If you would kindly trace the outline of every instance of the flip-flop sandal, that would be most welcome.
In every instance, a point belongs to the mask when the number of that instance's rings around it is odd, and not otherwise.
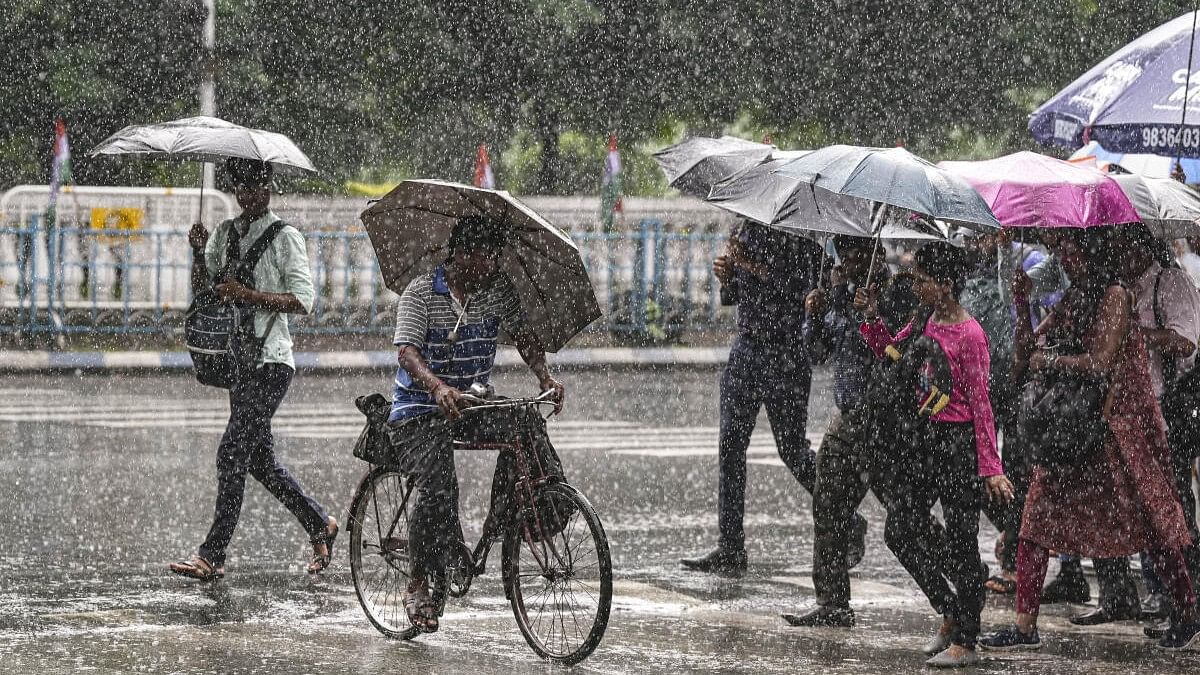
[[[999,575],[989,577],[985,583],[985,587],[991,592],[1000,595],[1010,595],[1015,594],[1017,587],[1017,582]]]
[[[334,549],[334,543],[340,531],[340,527],[334,522],[332,531],[327,531],[325,543],[326,545],[326,554],[318,554],[314,553],[307,568],[308,574],[315,574],[319,573],[328,567],[331,562]]]
[[[169,570],[178,575],[203,581],[212,581],[223,578],[225,574],[224,566],[214,567],[207,561],[197,556],[189,561],[179,561],[169,564]]]
[[[422,588],[415,591],[405,591],[402,597],[402,604],[412,625],[423,633],[432,633],[437,631],[439,627],[438,612],[438,605],[432,598],[427,588]]]

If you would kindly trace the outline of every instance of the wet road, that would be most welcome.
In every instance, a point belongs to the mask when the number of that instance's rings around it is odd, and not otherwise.
[[[191,555],[209,525],[215,487],[214,452],[228,407],[217,390],[202,388],[185,377],[61,376],[0,379],[0,430],[9,443],[0,458],[9,486],[0,495],[6,526],[0,553],[0,657],[9,672],[367,673],[416,672],[545,672],[552,669],[528,651],[502,595],[497,573],[480,579],[468,597],[448,606],[441,632],[407,643],[385,640],[368,624],[355,598],[346,560],[348,538],[339,539],[333,567],[315,579],[305,575],[306,537],[288,513],[252,480],[228,562],[229,578],[206,586],[166,574],[165,563]],[[853,578],[859,625],[854,631],[789,629],[777,614],[811,605],[811,502],[776,458],[765,416],[751,446],[747,528],[751,573],[743,580],[722,580],[678,570],[677,558],[708,549],[715,539],[716,374],[712,371],[662,370],[564,373],[571,397],[567,411],[549,426],[570,478],[596,505],[610,537],[617,579],[615,607],[605,640],[578,672],[786,672],[881,673],[921,669],[918,651],[938,619],[882,543],[882,510],[870,497],[862,509],[871,521],[866,559]],[[387,390],[388,376],[317,377],[299,376],[275,423],[278,451],[285,462],[342,523],[354,486],[366,467],[349,454],[362,422],[351,402],[355,395]],[[1045,610],[1042,652],[990,658],[979,669],[991,672],[1158,672],[1200,670],[1200,655],[1165,654],[1148,646],[1134,622],[1085,631],[1066,624],[1065,616],[1079,609],[1058,605]],[[477,452],[459,459],[464,522],[470,539],[481,524],[493,458]],[[821,375],[814,390],[811,431],[817,439],[829,414],[827,378]],[[983,618],[986,627],[1011,621],[1011,604],[993,597]],[[528,376],[513,372],[497,377],[501,390],[517,394],[533,386]],[[980,547],[990,564],[994,530],[985,525]]]

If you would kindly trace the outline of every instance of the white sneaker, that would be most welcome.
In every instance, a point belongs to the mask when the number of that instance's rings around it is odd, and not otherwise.
[[[949,647],[925,662],[927,666],[938,668],[954,668],[967,667],[976,665],[980,662],[980,658],[975,650],[967,650],[958,656],[951,655]]]

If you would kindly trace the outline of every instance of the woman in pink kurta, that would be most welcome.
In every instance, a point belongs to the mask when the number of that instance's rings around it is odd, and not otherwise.
[[[956,301],[969,269],[963,251],[943,242],[926,245],[917,252],[914,290],[922,303],[933,311],[924,327],[910,324],[894,337],[875,316],[873,303],[865,292],[855,299],[869,319],[862,326],[863,337],[879,357],[887,346],[900,342],[917,329],[937,343],[948,360],[952,380],[950,404],[921,426],[915,437],[897,447],[891,462],[894,475],[885,491],[888,512],[885,530],[887,544],[943,618],[941,628],[923,651],[931,655],[928,666],[957,667],[979,662],[975,650],[988,573],[980,558],[978,543],[979,516],[985,487],[990,498],[1008,502],[1012,496],[1012,486],[1004,475],[996,447],[996,432],[988,389],[989,359],[987,339],[979,325]],[[933,505],[940,502],[945,525],[943,537],[931,515]],[[914,412],[922,403],[914,391]]]
[[[1133,320],[1130,293],[1116,281],[1114,262],[1119,253],[1112,245],[1106,227],[1057,236],[1052,247],[1072,283],[1072,288],[1037,332],[1046,336],[1046,345],[1035,350],[1033,329],[1028,321],[1019,322],[1017,333],[1017,369],[1047,370],[1107,377],[1112,398],[1104,413],[1108,429],[1100,450],[1079,466],[1035,466],[1023,514],[1017,561],[1017,622],[1010,627],[987,636],[981,642],[986,649],[1032,649],[1040,647],[1037,620],[1049,549],[1092,558],[1122,557],[1147,550],[1173,599],[1172,626],[1159,646],[1178,649],[1200,640],[1196,600],[1180,549],[1190,540],[1174,488],[1164,423],[1150,380],[1148,356],[1142,334]],[[1028,317],[1028,279],[1019,272],[1015,292],[1019,316]]]

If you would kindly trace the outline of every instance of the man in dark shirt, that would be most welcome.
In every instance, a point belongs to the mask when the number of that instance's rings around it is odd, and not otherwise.
[[[725,253],[714,261],[713,271],[722,285],[722,301],[737,305],[737,332],[720,385],[719,498],[719,542],[717,548],[704,556],[681,560],[684,568],[739,577],[747,568],[743,526],[746,479],[746,454],[759,410],[765,405],[780,457],[799,483],[811,492],[815,481],[815,454],[806,436],[808,398],[812,371],[802,335],[804,297],[815,285],[823,253],[814,242],[747,221],[732,233]]]
[[[793,625],[807,627],[828,626],[853,627],[855,619],[850,604],[849,570],[861,558],[866,521],[854,512],[876,480],[864,469],[870,462],[864,459],[869,422],[865,397],[867,381],[876,360],[859,330],[864,318],[853,306],[855,292],[866,280],[875,242],[871,239],[837,236],[834,245],[842,262],[834,272],[833,286],[829,293],[816,289],[807,296],[805,334],[815,361],[827,358],[832,363],[837,411],[826,432],[818,456],[813,497],[814,537],[813,578],[818,607],[802,615],[784,614],[784,619]],[[884,289],[879,298],[880,314],[891,331],[896,332],[909,321],[917,304],[910,288],[899,280],[890,279],[881,256],[876,257],[871,286],[881,285]]]

